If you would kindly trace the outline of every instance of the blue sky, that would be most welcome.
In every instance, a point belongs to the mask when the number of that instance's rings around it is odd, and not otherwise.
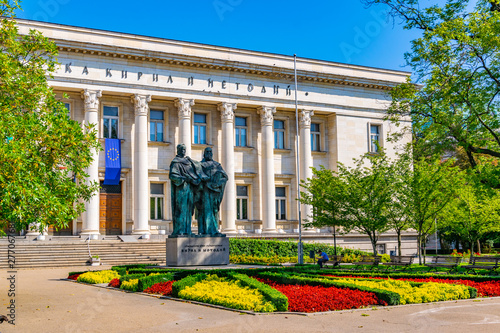
[[[410,50],[410,41],[418,36],[418,32],[404,31],[398,21],[394,22],[385,15],[387,7],[381,6],[367,8],[358,0],[327,0],[323,1],[241,0],[127,1],[97,0],[26,0],[20,4],[24,10],[17,13],[20,18],[142,35],[289,55],[344,63],[398,70],[411,71],[405,64],[404,53]]]

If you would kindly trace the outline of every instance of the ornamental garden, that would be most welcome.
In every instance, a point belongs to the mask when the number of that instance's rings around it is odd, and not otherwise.
[[[155,266],[135,265],[114,266],[109,270],[70,272],[68,278],[75,281],[119,290],[153,295],[161,298],[174,299],[222,307],[233,310],[259,312],[263,313],[282,312],[309,313],[362,308],[378,306],[389,306],[486,297],[500,296],[500,278],[498,274],[499,269],[478,269],[471,273],[464,268],[466,263],[460,264],[452,271],[447,267],[439,267],[431,272],[427,266],[414,264],[405,267],[384,265],[384,257],[379,265],[359,266],[356,261],[365,254],[360,251],[336,248],[338,254],[344,254],[344,261],[338,265],[320,269],[316,264],[308,263],[303,265],[293,264],[293,257],[287,254],[287,246],[293,251],[292,246],[287,242],[259,241],[257,245],[251,246],[249,242],[231,243],[232,263],[263,264],[249,268],[239,264],[237,268],[208,269],[184,269]],[[320,248],[330,254],[336,249],[322,244],[307,244],[306,249],[316,250]],[[282,266],[281,261],[290,261]]]

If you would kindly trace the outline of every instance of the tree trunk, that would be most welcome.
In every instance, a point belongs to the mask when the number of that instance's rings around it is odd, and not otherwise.
[[[401,230],[399,230],[397,231],[398,239],[398,255],[400,256],[402,255],[401,248]]]
[[[424,237],[423,249],[424,248],[423,259],[423,263],[425,266],[426,262],[426,245],[427,241]]]
[[[422,235],[418,234],[417,239],[417,252],[419,260],[419,265],[423,264],[422,263],[421,252],[421,236]]]
[[[479,238],[477,241],[477,247],[478,249],[477,251],[480,255],[481,253],[481,246]]]

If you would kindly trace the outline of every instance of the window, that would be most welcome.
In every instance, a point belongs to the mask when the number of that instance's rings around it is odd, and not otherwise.
[[[164,111],[152,110],[150,112],[150,141],[154,141],[163,142],[164,138]]]
[[[379,125],[370,125],[370,152],[373,153],[377,153],[378,151],[377,143],[378,143],[380,147],[380,143],[381,145],[380,138],[381,126]]]
[[[247,145],[247,118],[241,117],[235,117],[235,146],[242,147],[246,147]]]
[[[276,220],[286,220],[286,187],[277,187],[275,188],[276,196]]]
[[[67,116],[70,120],[71,118],[71,107],[70,103],[64,103],[64,107],[66,108],[68,112],[67,111]]]
[[[320,137],[321,139],[320,133],[321,135],[320,128],[320,124],[316,123],[312,123],[311,126],[311,151],[320,151]]]
[[[150,219],[155,220],[160,220],[164,218],[164,184],[152,183],[150,185]]]
[[[206,131],[207,125],[207,116],[206,114],[194,113],[194,143],[197,144],[207,144],[207,135]]]
[[[274,148],[277,149],[285,149],[285,143],[284,145],[285,137],[285,121],[281,120],[274,120]]]
[[[103,106],[103,138],[109,138],[118,139],[118,121],[119,120],[118,113],[118,107],[107,106]]]
[[[237,213],[237,219],[240,220],[248,220],[248,186],[237,186],[237,197],[236,201]]]

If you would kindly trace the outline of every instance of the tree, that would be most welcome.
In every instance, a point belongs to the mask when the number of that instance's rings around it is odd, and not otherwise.
[[[500,99],[500,0],[478,0],[473,11],[468,11],[470,1],[462,0],[447,0],[443,7],[437,4],[421,9],[418,0],[363,0],[367,5],[384,4],[390,8],[392,17],[402,19],[405,29],[418,29],[422,31],[422,37],[412,41],[412,51],[405,56],[414,73],[415,82],[422,84],[420,88],[408,80],[391,91],[393,103],[389,110],[389,118],[396,122],[403,117],[410,115],[413,120],[413,128],[418,134],[419,139],[423,141],[437,153],[453,150],[458,146],[464,149],[471,167],[477,167],[476,154],[485,154],[496,158],[500,158],[500,119],[499,115]]]
[[[97,184],[85,184],[86,170],[92,160],[92,152],[100,148],[95,131],[88,127],[82,128],[79,123],[68,118],[67,111],[62,103],[56,99],[54,92],[48,85],[46,74],[55,70],[57,47],[39,32],[33,30],[27,35],[19,35],[14,16],[14,10],[19,8],[17,1],[0,0],[0,14],[1,18],[0,33],[0,179],[0,226],[11,225],[18,230],[27,229],[35,224],[41,231],[50,225],[60,228],[65,226],[84,211],[83,201],[88,200],[97,189]]]
[[[448,234],[458,235],[464,244],[469,243],[471,253],[474,253],[474,245],[488,233],[500,231],[500,196],[497,190],[491,188],[478,181],[474,174],[470,174],[463,177],[461,182],[452,201],[443,211],[441,218],[446,226]]]
[[[376,248],[379,234],[388,230],[388,221],[385,212],[386,208],[391,202],[391,171],[389,159],[382,150],[376,155],[367,154],[358,159],[354,159],[355,167],[348,167],[340,163],[337,172],[323,168],[319,170],[313,168],[313,174],[315,178],[308,180],[301,185],[306,191],[302,192],[302,203],[312,205],[315,215],[311,224],[315,226],[341,226],[344,232],[354,230],[366,234],[370,239],[374,253],[377,253]]]
[[[458,175],[460,172],[457,167],[452,167],[453,160],[442,162],[436,158],[429,160],[422,157],[414,161],[409,191],[403,192],[404,194],[401,199],[409,205],[409,216],[410,226],[417,231],[417,236],[419,263],[422,264],[422,246],[427,236],[434,232],[435,221],[440,213],[451,201],[459,183],[459,179]]]

